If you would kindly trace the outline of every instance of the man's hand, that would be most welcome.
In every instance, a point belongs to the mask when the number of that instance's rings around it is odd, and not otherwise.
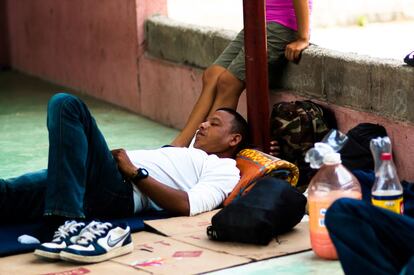
[[[125,178],[129,179],[130,178],[134,175],[137,169],[131,161],[126,153],[127,152],[123,149],[116,149],[111,151],[112,154],[117,163],[118,167],[118,168]]]
[[[293,42],[292,42],[286,46],[285,53],[285,57],[290,61],[299,61],[300,54],[302,50],[306,49],[309,45],[309,41],[308,39],[300,38]]]
[[[280,152],[280,148],[278,142],[275,140],[274,140],[270,142],[270,149],[269,154],[273,156],[279,156]]]

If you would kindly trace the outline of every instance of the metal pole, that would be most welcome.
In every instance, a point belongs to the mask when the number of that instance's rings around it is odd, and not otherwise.
[[[244,26],[245,42],[246,81],[247,103],[248,120],[251,133],[251,140],[253,144],[265,152],[269,152],[270,132],[269,125],[269,98],[268,75],[267,50],[265,9],[265,0],[243,0]]]

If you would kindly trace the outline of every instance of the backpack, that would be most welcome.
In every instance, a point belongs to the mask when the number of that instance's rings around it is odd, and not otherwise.
[[[299,170],[295,165],[286,161],[254,149],[244,149],[237,154],[236,161],[237,167],[240,171],[241,177],[239,181],[232,191],[224,201],[223,204],[225,206],[229,205],[233,201],[238,199],[252,189],[258,179],[264,176],[272,176],[287,181],[291,186],[296,186],[299,176]]]
[[[280,149],[280,158],[288,161],[298,166],[300,173],[299,180],[297,187],[300,191],[304,192],[309,184],[311,178],[315,172],[304,160],[306,151],[313,147],[315,142],[319,142],[327,134],[331,128],[336,128],[336,122],[333,113],[312,101],[306,100],[307,101],[281,102],[274,104],[271,115],[270,122],[271,139],[278,141]]]
[[[213,216],[211,221],[212,225],[207,228],[207,234],[210,239],[218,241],[230,241],[266,245],[276,236],[292,229],[295,225],[299,223],[305,213],[306,197],[285,181],[272,177],[265,177],[257,180],[257,182],[249,193],[228,205]]]
[[[361,169],[370,170],[374,170],[374,160],[372,154],[370,150],[370,140],[379,137],[383,137],[387,136],[386,130],[382,125],[369,123],[361,123],[356,126],[348,131],[347,134],[348,140],[343,147],[339,152],[341,155],[342,164],[350,170]]]

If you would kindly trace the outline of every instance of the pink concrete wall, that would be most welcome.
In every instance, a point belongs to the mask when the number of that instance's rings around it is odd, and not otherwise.
[[[157,59],[146,56],[140,60],[139,66],[140,70],[140,79],[142,99],[141,114],[164,124],[175,128],[182,129],[194,105],[200,94],[202,86],[202,74],[203,70],[191,67]],[[244,92],[240,99],[239,104],[238,111],[246,117],[246,97]]]
[[[26,1],[22,0],[7,0],[8,5],[11,65],[21,71],[67,86],[77,89],[94,96],[135,111],[139,111],[139,105],[138,60],[144,50],[144,38],[143,23],[146,17],[154,13],[166,14],[166,0],[126,0],[122,1],[106,0],[65,0],[61,1],[49,0]]]
[[[138,54],[139,58],[144,54],[145,46],[145,33],[144,24],[146,19],[152,15],[158,14],[161,15],[167,15],[167,0],[136,0],[136,7],[137,29],[138,47],[139,45]]]
[[[9,49],[8,45],[9,41],[8,34],[6,6],[6,0],[0,0],[0,67],[9,65]]]
[[[141,114],[167,125],[177,128],[183,128],[187,118],[201,91],[201,75],[202,71],[193,67],[183,66],[156,59],[146,57],[141,59],[139,64],[140,72],[141,95],[142,99]]]

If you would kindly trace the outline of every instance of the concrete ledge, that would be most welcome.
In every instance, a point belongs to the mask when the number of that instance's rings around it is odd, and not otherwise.
[[[341,106],[348,107],[358,110],[375,113],[381,116],[401,121],[414,122],[414,109],[408,106],[414,106],[412,94],[414,90],[414,69],[397,60],[385,60],[349,53],[344,53],[312,46],[304,52],[300,65],[289,64],[281,77],[280,85],[285,89],[293,90],[300,95],[304,95]]]
[[[284,90],[293,90],[297,94],[361,111],[370,112],[388,118],[401,121],[414,122],[414,105],[414,68],[406,66],[402,61],[377,59],[352,53],[343,53],[311,45],[303,54],[299,65],[289,63],[281,74],[270,74],[269,77],[276,81],[278,87]],[[202,68],[209,66],[236,34],[235,32],[219,30],[180,23],[163,16],[157,16],[149,19],[146,23],[147,38],[148,46],[147,51],[152,56],[178,63],[192,65]]]
[[[159,58],[203,68],[209,66],[224,49],[227,45],[236,35],[234,31],[218,30],[213,28],[203,27],[182,23],[175,21],[163,16],[155,16],[146,21],[146,29],[147,51],[152,55]]]

